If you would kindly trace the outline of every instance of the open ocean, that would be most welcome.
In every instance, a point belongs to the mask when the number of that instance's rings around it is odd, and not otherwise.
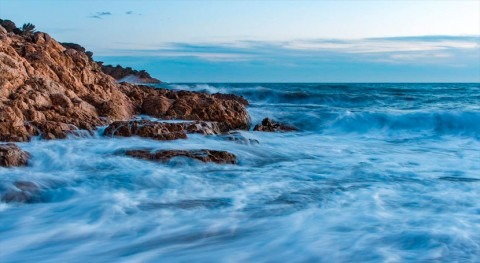
[[[323,262],[480,262],[480,84],[168,84],[161,87],[198,91],[230,93],[244,96],[252,104],[248,107],[254,125],[266,117],[299,127],[299,132],[284,133],[240,132],[248,140],[244,143],[229,141],[221,136],[189,135],[189,139],[164,142],[138,138],[103,138],[101,128],[96,135],[87,138],[73,137],[66,140],[43,141],[38,139],[17,145],[33,154],[32,163],[27,168],[0,169],[0,195],[10,190],[16,181],[32,181],[42,188],[31,204],[0,202],[0,262]],[[206,164],[178,158],[164,164],[135,159],[117,154],[119,150],[143,147],[162,149],[203,149],[226,150],[238,156],[238,165]]]

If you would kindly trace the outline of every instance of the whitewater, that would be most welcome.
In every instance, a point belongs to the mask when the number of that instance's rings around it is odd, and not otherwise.
[[[34,182],[42,189],[31,203],[0,203],[0,262],[377,262],[480,262],[480,114],[480,84],[243,84],[160,84],[162,88],[242,95],[251,102],[248,108],[254,125],[266,117],[296,126],[299,132],[275,133],[239,131],[244,140],[230,141],[221,136],[190,135],[188,140],[158,141],[142,138],[107,138],[102,136],[102,127],[93,135],[72,136],[65,140],[35,140],[17,145],[32,154],[32,163],[25,168],[0,169],[0,195],[10,191],[18,181]],[[124,150],[139,148],[170,149],[206,149],[225,150],[237,155],[238,165],[207,164],[180,158],[163,164],[130,158],[118,153]]]

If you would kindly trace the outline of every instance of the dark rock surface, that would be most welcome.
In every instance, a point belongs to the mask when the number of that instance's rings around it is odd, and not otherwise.
[[[0,144],[0,166],[7,167],[26,166],[30,157],[29,153],[21,150],[18,146],[12,143],[9,143],[5,144]]]
[[[297,131],[299,130],[295,127],[290,125],[280,123],[275,121],[268,118],[266,118],[262,120],[261,124],[256,125],[253,130],[255,131],[270,132],[282,132]]]
[[[130,82],[139,83],[150,83],[152,84],[157,83],[161,83],[161,81],[155,78],[151,77],[149,73],[144,70],[135,70],[130,67],[123,67],[119,65],[115,66],[111,65],[105,65],[104,66],[102,62],[98,62],[103,72],[111,76],[118,81],[125,80],[129,83],[128,78],[131,77],[132,81]]]
[[[114,137],[112,136],[127,137],[136,136],[155,139],[156,140],[166,140],[187,139],[183,124],[178,123],[174,123],[154,122],[146,120],[141,120],[139,121],[118,121],[113,123],[108,126],[104,132],[104,135]]]
[[[8,203],[32,203],[39,202],[41,198],[40,197],[41,188],[35,183],[27,181],[18,181],[14,183],[15,188],[9,190],[1,196],[1,201]]]
[[[235,155],[225,151],[220,151],[203,149],[201,150],[163,150],[152,152],[149,150],[128,150],[124,153],[129,156],[142,159],[155,161],[166,162],[171,159],[177,157],[185,157],[190,158],[204,162],[212,162],[220,164],[236,164],[236,157]]]

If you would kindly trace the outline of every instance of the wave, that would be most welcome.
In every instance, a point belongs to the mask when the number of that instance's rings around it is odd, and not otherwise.
[[[451,111],[429,112],[384,112],[352,112],[348,111],[332,119],[326,121],[323,125],[324,131],[363,133],[367,133],[377,131],[388,133],[407,132],[421,132],[436,135],[459,135],[480,137],[480,112]]]

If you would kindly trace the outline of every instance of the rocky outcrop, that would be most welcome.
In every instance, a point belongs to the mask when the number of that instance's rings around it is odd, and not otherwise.
[[[164,119],[193,120],[216,122],[225,124],[225,129],[229,130],[240,129],[248,129],[250,125],[250,118],[241,97],[233,95],[225,96],[214,94],[213,95],[201,93],[185,91],[176,91],[164,89],[159,89],[143,86],[138,86],[126,84],[121,87],[125,94],[134,102],[138,114],[144,114]]]
[[[282,132],[299,131],[296,127],[285,124],[280,123],[275,121],[268,118],[266,118],[262,120],[261,124],[256,125],[253,130],[255,131],[270,132]]]
[[[39,131],[45,133],[42,129],[50,125],[34,125],[46,121],[67,124],[82,129],[92,129],[99,125],[103,125],[113,120],[125,120],[131,118],[134,112],[134,106],[127,96],[120,90],[116,82],[110,77],[102,73],[98,65],[90,60],[85,53],[65,48],[45,33],[37,32],[32,37],[10,34],[0,30],[0,133],[1,141],[26,141],[31,135],[36,135]]]
[[[144,120],[140,121],[121,121],[115,122],[108,126],[104,132],[104,135],[114,137],[112,136],[127,137],[136,136],[149,138],[157,140],[167,140],[186,139],[187,137],[183,125],[178,123],[173,123],[155,122]]]
[[[129,150],[125,152],[126,155],[137,158],[154,161],[166,162],[173,158],[178,157],[184,157],[193,159],[204,162],[212,162],[220,164],[236,164],[236,157],[235,155],[225,151],[220,151],[201,149],[203,150],[164,150],[153,152],[149,150]]]
[[[0,144],[0,166],[7,167],[9,167],[26,166],[30,157],[29,153],[21,150],[18,146],[12,143],[8,143],[6,144]]]
[[[111,65],[103,65],[103,62],[96,62],[100,65],[103,72],[111,76],[118,81],[123,81],[133,83],[151,83],[149,84],[161,83],[161,81],[155,78],[151,77],[149,73],[144,70],[135,70],[130,67],[125,68],[119,65],[115,66]]]
[[[115,121],[125,121],[130,119],[136,114],[145,114],[164,119],[172,119],[217,122],[222,131],[237,129],[248,129],[250,119],[245,107],[248,103],[243,98],[233,95],[216,94],[212,95],[186,91],[175,91],[123,83],[119,83],[113,78],[103,73],[101,67],[88,56],[83,47],[70,43],[59,44],[46,33],[38,32],[27,35],[13,33],[0,26],[0,141],[27,141],[33,136],[40,135],[45,139],[55,139],[64,138],[77,129],[92,130],[99,126],[107,125]],[[10,28],[17,28],[10,21],[2,20]]]

